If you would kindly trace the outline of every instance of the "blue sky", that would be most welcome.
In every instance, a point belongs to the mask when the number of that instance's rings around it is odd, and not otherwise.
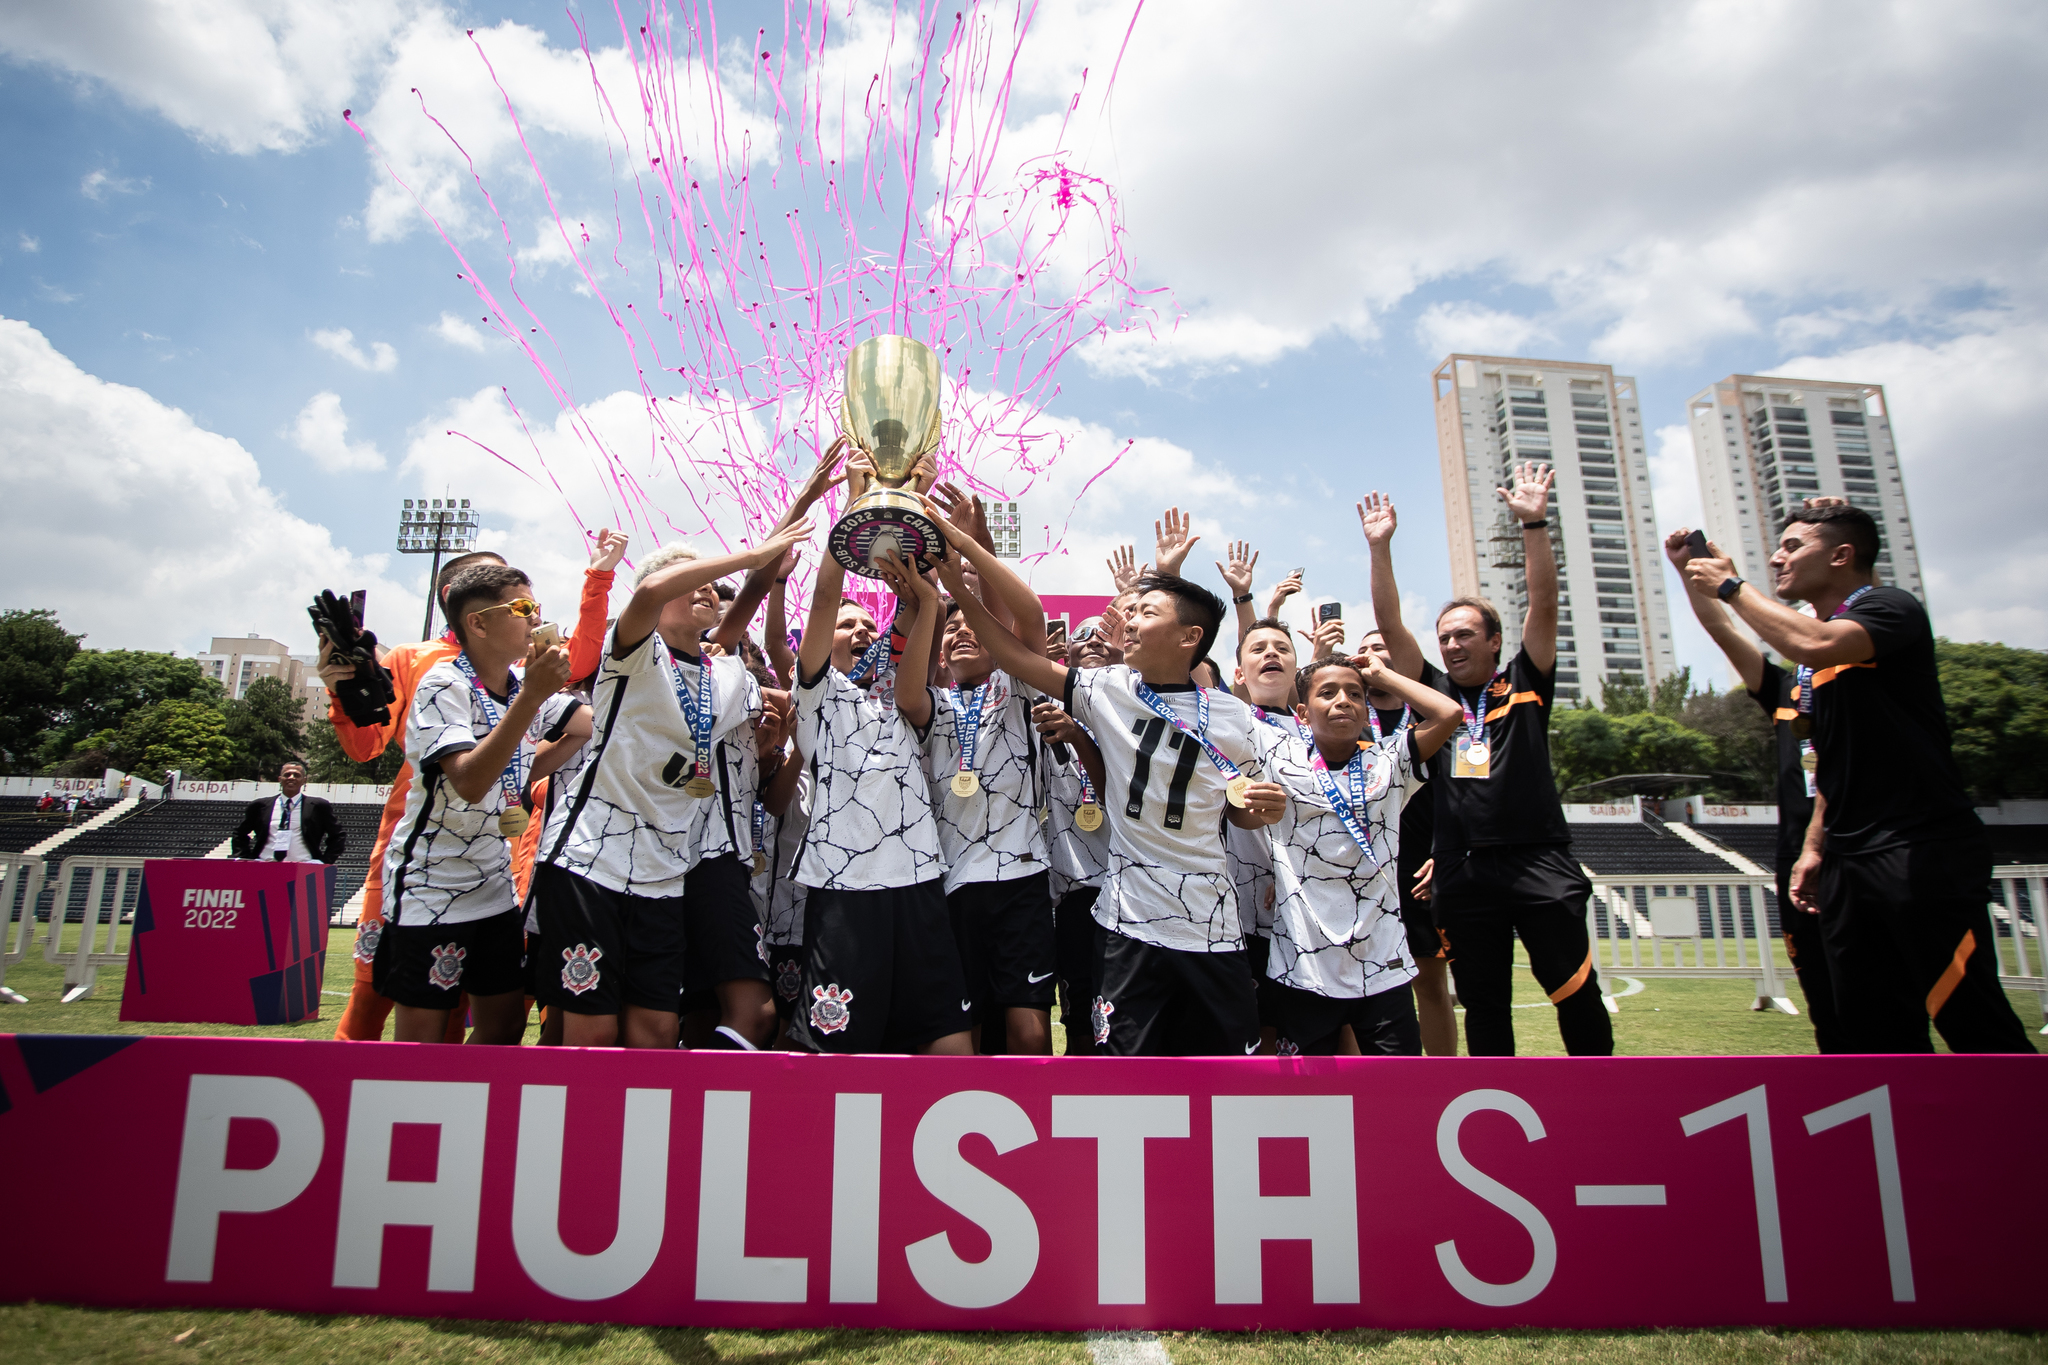
[[[1368,615],[1353,502],[1370,487],[1393,492],[1404,516],[1397,556],[1412,613],[1449,593],[1428,373],[1450,347],[1605,362],[1639,376],[1664,525],[1688,521],[1698,497],[1682,428],[1685,398],[1728,372],[1785,372],[1887,383],[1939,630],[2048,647],[2048,614],[2030,588],[2048,568],[2034,458],[2048,416],[2042,12],[2028,5],[1521,7],[1468,2],[1415,9],[1303,6],[1280,30],[1265,6],[1153,5],[1141,14],[1107,107],[1088,100],[1058,150],[1120,191],[1135,278],[1171,290],[1183,318],[1174,337],[1069,355],[1044,421],[1068,434],[1076,476],[1131,439],[1124,466],[1075,509],[1068,560],[1040,570],[1048,590],[1086,590],[1116,539],[1143,539],[1169,501],[1195,511],[1203,569],[1237,535],[1262,547],[1260,590],[1297,563],[1357,621]],[[349,106],[415,184],[447,187],[460,246],[505,274],[488,215],[406,99],[415,85],[472,152],[516,233],[530,298],[561,344],[550,360],[607,432],[630,430],[639,400],[615,330],[535,227],[544,206],[459,29],[477,27],[570,214],[613,228],[605,149],[578,125],[573,26],[557,7],[387,1],[348,9],[217,1],[183,29],[145,3],[112,30],[92,6],[21,3],[0,17],[0,410],[0,606],[54,606],[97,645],[195,649],[216,633],[304,634],[303,602],[316,587],[370,587],[373,624],[394,640],[416,632],[424,563],[386,554],[399,497],[481,486],[493,535],[566,609],[581,555],[561,500],[442,435],[452,427],[494,441],[506,428],[496,386],[506,386],[553,453],[574,444],[529,364],[483,327],[451,254],[421,219],[376,198],[383,170],[336,115]],[[1010,137],[1021,148],[1051,148],[1047,117],[1088,66],[1097,94],[1131,17],[1128,3],[1046,6],[1026,43]],[[1677,621],[1681,661],[1719,677],[1704,637]],[[1031,511],[1063,518],[1079,477],[1034,493]],[[724,31],[749,28],[756,9],[724,5]]]

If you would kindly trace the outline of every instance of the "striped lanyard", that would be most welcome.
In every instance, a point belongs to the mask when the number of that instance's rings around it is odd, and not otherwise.
[[[1463,701],[1462,692],[1460,697],[1466,731],[1472,744],[1484,745],[1486,737],[1486,718],[1488,707],[1488,695],[1492,686],[1504,676],[1506,671],[1503,667],[1496,670],[1479,692],[1476,714],[1473,705]],[[1378,726],[1375,722],[1374,729],[1377,738]]]
[[[454,665],[467,679],[477,698],[489,726],[493,731],[502,720],[494,699],[482,683],[465,653],[458,653],[453,660]],[[499,780],[509,808],[520,805],[521,780],[526,754],[526,738],[523,734]],[[519,677],[509,676],[508,705],[517,698],[521,687]]]
[[[1312,734],[1307,726],[1291,715],[1284,721],[1256,704],[1251,708],[1255,717],[1261,722],[1299,739],[1306,743],[1312,743]]]
[[[1368,699],[1367,715],[1375,745],[1384,739],[1383,723],[1380,718],[1377,708],[1372,707]],[[1403,703],[1401,718],[1394,732],[1396,738],[1406,732],[1412,722],[1412,711],[1408,704]],[[1483,721],[1480,729],[1483,734]]]
[[[1801,714],[1810,717],[1813,712],[1813,684],[1814,668],[1803,664],[1798,667],[1797,675],[1799,688],[1798,709]],[[1849,595],[1831,614],[1830,619],[1838,618],[1863,596],[1873,590],[1875,585],[1867,584]]]
[[[1367,750],[1355,749],[1343,770],[1347,791],[1340,791],[1319,748],[1311,748],[1311,767],[1321,790],[1347,831],[1377,873],[1381,865],[1373,850],[1369,834],[1360,820],[1366,814],[1367,786],[1365,764]]]
[[[1213,764],[1227,779],[1234,780],[1241,775],[1239,770],[1207,737],[1210,715],[1206,688],[1196,687],[1196,725],[1190,728],[1170,706],[1141,679],[1132,674],[1137,699],[1167,722],[1178,732],[1200,745]]]
[[[958,771],[963,772],[975,771],[979,734],[984,707],[996,685],[990,680],[985,680],[964,697],[956,682],[949,688],[948,703],[956,719],[956,734],[959,751]],[[1008,697],[1006,688],[992,699],[998,709]]]
[[[714,721],[713,698],[713,672],[711,659],[700,656],[698,663],[700,674],[697,697],[693,700],[683,676],[680,662],[672,655],[672,684],[686,723],[691,729],[695,753],[693,777],[709,779],[709,754]]]
[[[880,663],[889,649],[891,638],[889,631],[883,631],[857,661],[848,673],[848,678],[858,686],[865,686],[874,679],[878,672]]]

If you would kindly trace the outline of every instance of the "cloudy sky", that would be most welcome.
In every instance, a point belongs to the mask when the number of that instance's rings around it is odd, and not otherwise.
[[[1093,589],[1110,545],[1143,536],[1169,500],[1195,513],[1203,571],[1233,536],[1261,546],[1260,591],[1297,564],[1355,620],[1367,615],[1354,501],[1373,487],[1392,492],[1403,516],[1397,555],[1412,613],[1450,590],[1428,373],[1448,349],[1608,362],[1639,378],[1663,524],[1688,523],[1699,505],[1683,402],[1731,371],[1885,383],[1939,631],[2048,648],[2048,501],[2038,472],[2048,417],[2048,9],[2030,3],[1681,3],[1149,4],[1047,1],[1025,38],[1006,135],[1115,189],[1133,283],[1170,292],[1157,326],[1070,352],[1037,428],[1066,442],[1060,464],[1027,493],[1027,516],[1064,530],[1036,580],[1049,591]],[[304,603],[318,587],[369,589],[372,625],[392,641],[416,636],[425,561],[389,554],[399,498],[453,491],[478,499],[493,543],[533,571],[549,604],[571,605],[582,530],[611,512],[591,476],[536,477],[647,439],[647,403],[603,300],[630,295],[638,208],[594,91],[640,106],[611,11],[570,6],[389,0],[12,0],[0,16],[0,420],[0,607],[52,607],[100,647],[202,648],[215,633],[305,637]],[[485,321],[456,250],[500,293],[511,272],[555,343],[546,363],[578,411],[566,416],[530,358]],[[856,89],[887,13],[831,0],[844,85]],[[722,35],[781,25],[782,6],[718,5]],[[608,261],[553,229],[541,173],[565,217],[618,248]],[[1718,676],[1716,656],[1688,620],[1676,622],[1681,661]],[[744,69],[750,44],[728,38],[721,64]]]

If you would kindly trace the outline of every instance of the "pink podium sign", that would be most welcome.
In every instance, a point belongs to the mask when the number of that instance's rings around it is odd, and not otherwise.
[[[1103,1327],[1247,1329],[1596,1327],[1764,1324],[1894,1327],[2048,1325],[2025,1235],[2048,1214],[2041,1181],[1985,1179],[2002,1155],[2032,1151],[2048,1118],[2048,1063],[2031,1057],[1868,1057],[1564,1060],[855,1058],[224,1039],[0,1036],[0,1169],[51,1171],[10,1193],[9,1218],[38,1235],[0,1241],[0,1296],[86,1303],[717,1326],[1072,1330]],[[61,1179],[63,1167],[124,1177]]]
[[[125,1021],[262,1025],[292,1023],[318,1015],[326,946],[331,867],[323,864],[202,859],[160,859],[147,862],[136,911],[119,1018]]]

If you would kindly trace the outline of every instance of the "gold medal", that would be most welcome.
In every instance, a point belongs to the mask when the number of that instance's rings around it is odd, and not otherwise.
[[[1810,747],[1806,747],[1800,756],[1800,765],[1803,770],[1810,773],[1817,772],[1818,764],[1817,752]]]
[[[1085,832],[1093,832],[1102,826],[1104,818],[1102,807],[1094,803],[1084,803],[1077,807],[1074,819],[1075,826]]]
[[[951,779],[951,790],[957,796],[965,798],[975,795],[980,789],[980,780],[977,774],[971,770],[962,770]]]
[[[1226,787],[1226,797],[1230,804],[1245,809],[1247,802],[1247,793],[1251,784],[1250,779],[1241,775],[1228,780]]]
[[[716,789],[714,782],[707,776],[697,776],[684,783],[683,790],[690,797],[700,799],[713,795]]]
[[[753,873],[757,876],[767,871],[769,866],[769,859],[765,852],[758,850],[753,853],[752,864]]]
[[[515,838],[524,833],[530,822],[530,817],[523,808],[513,807],[500,812],[497,822],[500,834],[508,838]]]

